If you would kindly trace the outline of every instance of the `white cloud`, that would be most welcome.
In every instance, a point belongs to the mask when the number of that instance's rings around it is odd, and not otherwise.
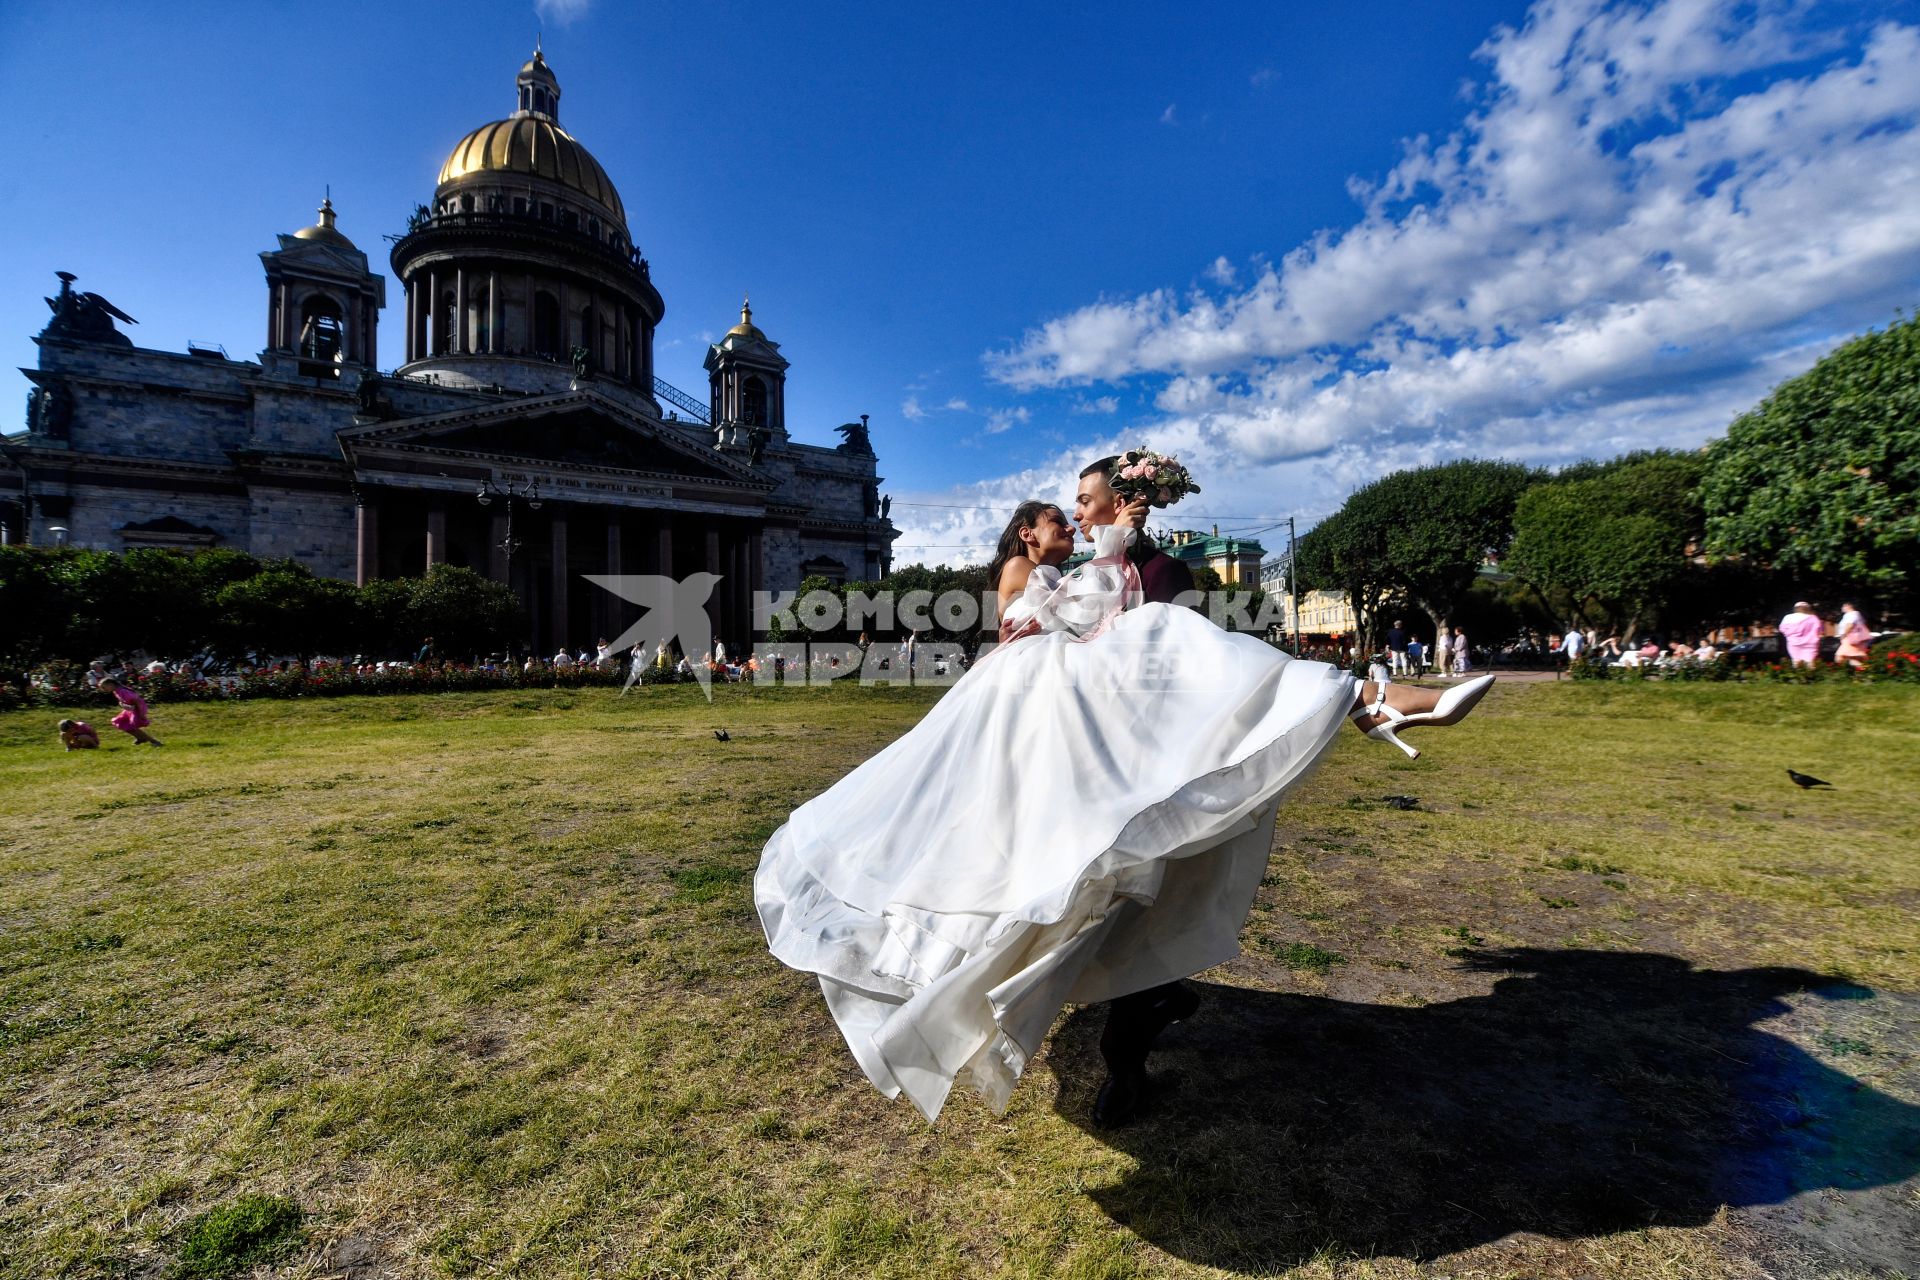
[[[1077,415],[1109,415],[1117,412],[1120,403],[1116,396],[1106,395],[1093,398],[1078,398],[1070,407],[1070,413]]]
[[[1168,125],[1177,124],[1177,104],[1169,103],[1162,112],[1159,118],[1160,123]]]
[[[1009,409],[995,409],[987,411],[985,430],[986,434],[1001,434],[1016,425],[1025,424],[1031,420],[1031,410],[1024,406],[1017,406]]]
[[[943,407],[950,411],[967,412],[971,411],[971,407],[966,400],[957,397],[949,399]]]
[[[534,6],[537,14],[543,23],[564,27],[585,16],[592,6],[592,0],[535,0]]]
[[[1031,329],[1016,346],[987,354],[989,374],[1019,391],[1146,378],[1164,418],[1146,428],[1157,440],[1184,441],[1190,464],[1244,478],[1252,504],[1282,471],[1293,484],[1344,491],[1395,467],[1477,453],[1548,462],[1658,444],[1695,444],[1849,333],[1887,321],[1920,290],[1920,30],[1888,22],[1854,33],[1794,29],[1796,9],[1680,1],[1608,8],[1581,0],[1541,0],[1519,29],[1498,28],[1479,50],[1487,69],[1462,128],[1444,139],[1412,138],[1386,176],[1349,185],[1362,206],[1354,222],[1296,246],[1224,297],[1166,289],[1092,303]],[[1221,257],[1205,273],[1223,287],[1232,264]],[[1304,487],[1293,503],[1322,502]]]
[[[1280,74],[1277,69],[1270,67],[1262,67],[1254,72],[1249,79],[1249,83],[1256,88],[1264,87],[1279,80]]]
[[[909,396],[901,405],[901,413],[904,418],[910,421],[919,421],[927,416],[926,410],[922,408],[917,396]]]
[[[1230,286],[1237,282],[1237,272],[1235,266],[1228,258],[1223,255],[1216,259],[1207,269],[1206,274],[1209,279],[1223,286]]]

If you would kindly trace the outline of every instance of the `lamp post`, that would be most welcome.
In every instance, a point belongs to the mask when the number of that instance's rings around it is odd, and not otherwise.
[[[506,534],[498,545],[502,551],[504,560],[503,575],[506,585],[512,590],[511,566],[514,555],[523,544],[513,533],[514,504],[516,499],[525,501],[529,510],[538,511],[542,505],[539,495],[539,483],[537,479],[524,484],[510,479],[503,488],[490,477],[483,479],[475,496],[478,503],[483,507],[489,506],[496,496],[505,500]],[[513,664],[510,644],[507,653],[509,667]]]
[[[1297,544],[1295,536],[1295,520],[1291,515],[1288,520],[1288,541],[1287,586],[1291,607],[1294,636],[1294,652],[1296,656],[1300,653],[1301,633],[1299,610],[1299,597],[1297,579]]]

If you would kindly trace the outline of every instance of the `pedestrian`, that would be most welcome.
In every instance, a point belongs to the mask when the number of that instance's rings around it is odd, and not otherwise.
[[[150,723],[147,704],[139,694],[110,675],[100,681],[98,688],[116,699],[121,705],[121,709],[111,721],[112,725],[131,735],[137,743],[158,747],[163,744],[149,733],[146,728]]]
[[[57,726],[60,738],[66,751],[85,749],[97,749],[100,745],[97,731],[87,722],[68,719],[61,719]]]
[[[1824,624],[1809,602],[1803,600],[1795,603],[1793,611],[1784,616],[1778,629],[1782,637],[1788,657],[1795,666],[1812,666],[1818,657],[1819,642],[1824,630]]]
[[[1408,640],[1405,655],[1407,665],[1411,673],[1418,675],[1424,671],[1425,647],[1418,638],[1410,636]]]
[[[1586,637],[1577,626],[1570,624],[1561,642],[1561,651],[1569,668],[1580,659],[1586,648]]]
[[[423,665],[433,662],[435,656],[434,636],[429,635],[424,637],[423,641],[416,654],[415,663]]]
[[[1471,667],[1467,635],[1462,628],[1454,627],[1452,647],[1453,655],[1452,669],[1456,675],[1465,674]]]
[[[1390,659],[1391,674],[1400,675],[1406,674],[1408,670],[1408,659],[1407,654],[1409,637],[1402,621],[1395,619],[1386,636]]]
[[[1844,602],[1842,606],[1842,616],[1835,630],[1840,640],[1835,660],[1847,663],[1856,670],[1861,669],[1868,654],[1873,635],[1861,613],[1852,602]]]

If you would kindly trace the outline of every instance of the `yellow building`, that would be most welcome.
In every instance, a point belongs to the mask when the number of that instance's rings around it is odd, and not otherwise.
[[[1216,524],[1210,534],[1187,530],[1175,531],[1160,538],[1160,547],[1168,555],[1185,563],[1189,568],[1208,567],[1218,573],[1223,584],[1253,587],[1261,585],[1261,559],[1266,552],[1257,540],[1220,535]]]

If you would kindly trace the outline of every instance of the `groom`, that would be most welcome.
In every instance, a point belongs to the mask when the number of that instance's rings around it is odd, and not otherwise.
[[[1192,1014],[1199,1004],[1197,995],[1183,983],[1176,981],[1112,1000],[1100,1047],[1109,1072],[1097,1095],[1092,1117],[1097,1126],[1112,1128],[1127,1124],[1138,1112],[1147,1092],[1146,1058],[1165,1027]],[[1111,487],[1108,478],[1120,459],[1112,455],[1093,462],[1080,473],[1073,520],[1090,543],[1097,527],[1119,522],[1127,501]],[[1144,603],[1175,603],[1180,594],[1194,590],[1194,580],[1188,567],[1142,537],[1129,554],[1140,574]]]

